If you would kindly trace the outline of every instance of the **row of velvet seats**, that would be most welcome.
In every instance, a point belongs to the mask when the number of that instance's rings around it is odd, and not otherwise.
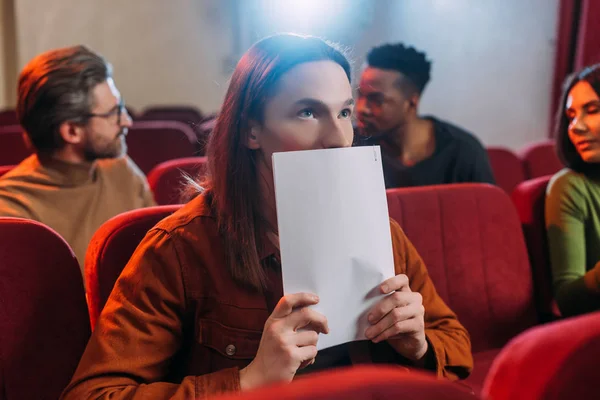
[[[154,107],[147,110],[137,118],[128,136],[129,154],[145,173],[149,173],[151,169],[161,162],[179,158],[203,155],[207,139],[214,124],[214,116],[205,117],[194,107]],[[488,153],[497,184],[509,194],[521,181],[555,173],[562,167],[554,149],[554,144],[549,140],[529,145],[516,154],[509,149],[498,147],[488,147]],[[21,127],[17,124],[2,126],[2,114],[0,111],[0,167],[17,164],[32,152],[23,137]]]
[[[499,188],[488,185],[466,184],[444,186],[389,190],[387,194],[390,215],[399,222],[422,256],[440,295],[458,315],[471,334],[476,369],[466,383],[479,394],[492,363],[509,340],[542,321],[542,311],[536,307],[534,283],[518,216],[509,197]],[[13,227],[0,227],[0,259],[4,260],[1,283],[4,290],[14,290],[0,295],[10,300],[12,314],[0,320],[8,325],[8,340],[1,340],[17,358],[24,360],[37,359],[41,378],[55,372],[46,370],[54,352],[69,354],[63,347],[68,346],[75,355],[80,353],[118,276],[141,239],[156,222],[178,209],[179,204],[137,210],[119,215],[102,226],[92,239],[85,262],[85,275],[89,310],[87,310],[77,263],[65,243],[60,246],[44,236],[51,236],[48,228],[43,235],[32,232],[19,235]],[[23,389],[32,375],[19,376],[19,362],[13,357],[3,358],[3,371],[16,371],[8,381],[17,380],[16,386]],[[37,223],[13,219],[10,223],[19,227],[42,226]],[[64,339],[64,343],[50,346],[41,343],[52,338]],[[61,318],[53,319],[51,310],[61,310]],[[29,244],[33,239],[38,245],[34,252]],[[32,349],[47,349],[37,355]],[[49,299],[64,303],[53,305]]]
[[[158,106],[148,106],[140,113],[136,112],[132,107],[126,106],[129,116],[135,121],[154,121],[158,120],[173,121],[177,121],[192,125],[198,124],[212,116],[210,115],[205,115],[196,107],[188,105],[180,105]],[[9,108],[0,110],[0,126],[15,125],[19,124],[17,113],[15,109]]]
[[[179,190],[182,171],[194,177],[202,169],[207,160],[203,157],[191,157],[202,152],[196,145],[190,130],[178,123],[168,122],[151,122],[149,123],[137,123],[131,130],[128,138],[129,154],[147,176],[158,204],[176,204],[179,200]],[[487,149],[497,185],[510,194],[518,185],[526,180],[556,173],[561,169],[562,165],[556,154],[553,142],[547,141],[532,144],[524,149],[519,156],[507,149],[491,147]],[[6,164],[17,163],[30,152],[22,138],[19,127],[12,127],[8,134],[3,136],[0,128],[0,148],[0,160],[5,159],[5,164],[0,161],[0,177],[15,166]]]
[[[162,162],[174,159],[203,155],[206,138],[199,137],[190,126],[180,122],[172,121],[141,121],[135,123],[129,130],[127,137],[128,153],[144,173],[148,174],[153,167]],[[17,125],[0,127],[0,166],[16,165],[31,154],[32,150],[23,134],[21,126]]]
[[[559,171],[563,166],[555,150],[555,141],[547,140],[529,144],[516,153],[508,149],[501,147],[490,147],[486,148],[490,162],[497,184],[509,194],[523,181],[553,174]]]

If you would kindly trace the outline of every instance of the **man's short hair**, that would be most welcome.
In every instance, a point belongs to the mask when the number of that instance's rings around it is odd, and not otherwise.
[[[420,52],[412,47],[407,47],[401,43],[395,44],[387,44],[371,49],[367,56],[367,62],[368,66],[375,68],[400,72],[403,76],[407,78],[413,89],[420,95],[423,91],[430,79],[431,61],[427,60],[425,52]],[[405,86],[401,82],[399,86]]]
[[[84,123],[88,120],[93,104],[92,92],[95,86],[112,77],[112,66],[101,56],[93,52],[85,46],[74,46],[49,51],[41,54],[32,59],[24,68],[19,76],[17,110],[19,121],[37,152],[50,153],[61,148],[64,144],[59,132],[60,125],[68,120],[78,123]]]

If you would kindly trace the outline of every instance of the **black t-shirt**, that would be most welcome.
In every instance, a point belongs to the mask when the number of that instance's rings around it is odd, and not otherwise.
[[[382,155],[383,169],[386,188],[390,188],[431,185],[456,183],[477,182],[496,184],[487,153],[481,143],[470,133],[449,123],[430,117],[426,117],[434,123],[435,149],[432,156],[412,166],[405,166],[400,160],[393,156],[385,153],[382,147]],[[356,134],[355,144],[360,146],[379,145],[379,141],[369,138],[365,138]]]

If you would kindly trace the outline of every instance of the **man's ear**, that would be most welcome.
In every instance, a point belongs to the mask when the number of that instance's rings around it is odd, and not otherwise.
[[[261,148],[260,141],[260,137],[261,129],[258,123],[254,122],[250,122],[250,130],[247,141],[246,145],[249,149],[256,150],[260,149]]]
[[[83,127],[71,121],[64,121],[59,127],[59,133],[64,142],[70,144],[77,144],[81,143],[84,139],[84,135],[85,131]]]
[[[419,94],[415,92],[409,98],[409,105],[411,109],[415,110],[415,112],[417,111],[420,100],[420,96]]]

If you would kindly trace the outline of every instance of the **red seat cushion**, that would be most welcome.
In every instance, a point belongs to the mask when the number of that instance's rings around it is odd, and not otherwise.
[[[178,158],[182,158],[195,156],[196,150],[196,136],[193,130],[185,124],[179,122],[169,121],[144,121],[140,122],[136,121],[130,129],[127,136],[128,154],[146,175],[154,167],[162,162]]]
[[[72,377],[90,336],[90,327],[82,278],[78,262],[68,244],[53,230],[37,222],[23,219],[0,217],[0,376],[0,398],[13,399],[57,399]]]
[[[413,400],[458,400],[467,399],[474,400],[478,398],[462,385],[444,380],[439,380],[428,374],[389,366],[361,366],[352,368],[346,368],[303,376],[289,384],[280,384],[242,393],[231,394],[215,397],[214,400],[267,400],[271,399],[284,400],[334,400],[338,399],[367,400],[392,399]]]
[[[545,141],[532,144],[521,151],[521,158],[523,161],[523,165],[527,180],[548,175],[552,175],[562,169],[563,165],[558,156],[555,149],[555,145],[554,141]]]
[[[85,265],[85,276],[91,325],[93,329],[98,318],[112,290],[114,284],[135,250],[148,231],[162,219],[168,216],[181,207],[181,205],[169,205],[144,208],[122,213],[112,218],[101,226],[92,238],[86,254]]]
[[[597,363],[600,358],[600,312],[590,314],[547,324],[532,329],[517,337],[506,346],[496,359],[485,382],[483,393],[488,399],[528,399],[552,400],[565,399],[589,399],[598,398],[598,383],[600,379],[600,370]]]
[[[184,174],[192,178],[197,179],[204,173],[207,161],[206,157],[191,157],[167,161],[159,164],[150,171],[147,178],[157,204],[162,205],[181,203],[181,196],[182,190],[186,184]]]
[[[497,185],[510,194],[515,187],[521,182],[525,180],[525,176],[521,159],[511,151],[507,149],[498,147],[489,147],[487,150],[488,155]]]

